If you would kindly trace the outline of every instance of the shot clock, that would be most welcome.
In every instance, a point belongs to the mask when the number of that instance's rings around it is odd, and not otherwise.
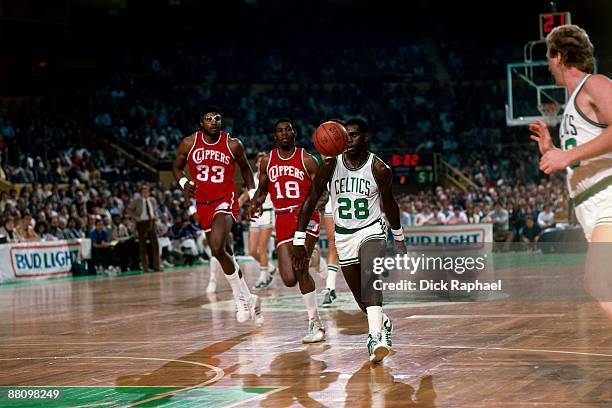
[[[539,15],[540,37],[541,40],[545,40],[546,37],[554,28],[562,25],[571,24],[571,16],[569,12],[552,12],[548,13],[543,13]]]

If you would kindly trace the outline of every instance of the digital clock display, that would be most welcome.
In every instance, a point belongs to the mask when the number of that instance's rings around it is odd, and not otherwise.
[[[417,154],[405,153],[407,154],[393,154],[390,161],[392,167],[416,166],[419,165],[420,156]]]
[[[431,184],[435,183],[435,177],[433,155],[429,153],[400,152],[402,153],[394,153],[387,156],[387,162],[393,168],[394,183],[401,185],[416,185]]]
[[[554,28],[562,25],[571,24],[571,16],[569,12],[556,12],[552,13],[548,13],[540,14],[540,37],[543,41],[546,37]]]

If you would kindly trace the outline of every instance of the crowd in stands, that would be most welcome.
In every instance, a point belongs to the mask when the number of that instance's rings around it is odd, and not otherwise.
[[[567,195],[562,177],[544,177],[537,168],[537,149],[529,144],[526,129],[504,127],[505,86],[503,65],[516,57],[500,47],[476,67],[468,64],[478,59],[457,51],[458,44],[452,41],[437,45],[417,40],[396,47],[370,46],[367,52],[350,48],[299,48],[289,52],[261,51],[225,46],[199,53],[188,45],[159,50],[157,55],[125,54],[118,66],[128,68],[109,75],[104,81],[54,96],[5,103],[0,106],[0,179],[33,186],[0,195],[1,232],[12,242],[87,237],[94,233],[97,241],[118,242],[134,240],[133,221],[126,217],[125,209],[137,195],[138,183],[149,179],[149,174],[96,141],[117,140],[133,145],[147,157],[160,161],[172,160],[178,141],[198,128],[199,108],[212,101],[224,109],[224,127],[243,141],[249,158],[272,147],[271,125],[278,117],[293,117],[298,127],[298,144],[312,149],[311,136],[317,123],[330,118],[365,117],[372,127],[371,149],[376,152],[389,147],[442,152],[445,160],[465,173],[475,183],[466,194],[440,187],[414,195],[399,196],[403,225],[450,224],[493,222],[497,240],[532,240],[551,225],[567,223]],[[199,227],[181,191],[153,189],[159,206],[158,236],[174,241],[199,235]],[[484,78],[470,77],[475,67],[499,74]],[[448,75],[440,74],[432,55],[437,54]]]

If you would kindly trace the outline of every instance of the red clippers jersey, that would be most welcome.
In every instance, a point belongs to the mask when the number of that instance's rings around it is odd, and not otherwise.
[[[235,165],[235,159],[229,147],[229,133],[221,131],[220,136],[217,142],[210,144],[204,141],[203,132],[197,131],[194,143],[187,157],[190,173],[197,188],[197,192],[194,198],[199,202],[204,202],[213,201],[225,196],[229,192],[235,192],[237,186],[233,180]]]
[[[267,169],[267,173],[269,181],[268,189],[274,208],[278,211],[290,207],[301,206],[305,199],[311,186],[312,181],[304,163],[303,157],[304,153],[304,148],[296,148],[293,155],[287,159],[281,158],[278,153],[278,148],[271,151]]]

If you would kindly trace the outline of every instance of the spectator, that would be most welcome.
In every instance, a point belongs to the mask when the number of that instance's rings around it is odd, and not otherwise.
[[[529,216],[525,219],[525,226],[522,227],[520,231],[520,238],[524,245],[524,249],[529,250],[536,250],[537,246],[541,232],[540,227],[534,222],[533,217]]]
[[[111,250],[109,233],[104,227],[103,221],[101,219],[97,219],[95,223],[95,228],[90,231],[89,235],[92,245],[92,263],[97,273],[112,271],[110,267],[110,260]]]
[[[449,216],[446,220],[446,224],[450,225],[454,225],[467,224],[468,220],[466,214],[463,212],[461,207],[457,206],[456,205],[453,209],[453,213],[449,215]]]
[[[70,217],[68,221],[67,227],[64,231],[65,239],[77,239],[84,238],[85,234],[81,227],[81,220],[77,217]]]
[[[38,220],[40,221],[37,221],[34,228],[35,232],[40,239],[40,240],[45,241],[51,241],[56,240],[56,238],[48,232],[48,226],[47,222],[43,220]]]
[[[420,212],[416,215],[414,223],[415,226],[421,226],[429,223],[429,222],[434,216],[435,215],[431,212],[431,208],[428,204],[423,207],[423,212]]]
[[[137,267],[138,260],[134,255],[137,249],[134,235],[129,217],[125,216],[121,217],[115,215],[111,235],[111,240],[116,241],[115,251],[118,257],[119,262],[119,266],[122,271],[127,271],[131,265]]]
[[[60,226],[60,222],[58,217],[54,215],[51,219],[51,222],[48,231],[48,235],[55,237],[55,239],[60,240],[61,240],[65,239],[65,235],[64,232]]]
[[[554,226],[554,222],[555,214],[552,210],[552,206],[550,204],[546,204],[543,209],[539,214],[537,218],[537,223],[539,227],[543,230]]]
[[[32,218],[29,212],[25,212],[20,224],[17,228],[17,233],[21,238],[23,242],[40,241],[39,237],[35,231],[32,225]]]
[[[432,217],[425,223],[428,225],[442,225],[446,224],[446,218],[444,214],[440,209],[438,206],[434,206],[433,209]]]
[[[5,219],[3,226],[0,229],[0,235],[6,236],[7,243],[16,243],[21,241],[21,238],[15,228],[14,221],[13,217],[9,217]]]
[[[508,245],[514,240],[514,234],[509,228],[509,215],[507,210],[503,208],[501,202],[497,201],[494,207],[494,211],[490,212],[484,220],[484,222],[489,222],[493,223],[493,237],[495,242],[505,242],[504,250],[508,250]]]

